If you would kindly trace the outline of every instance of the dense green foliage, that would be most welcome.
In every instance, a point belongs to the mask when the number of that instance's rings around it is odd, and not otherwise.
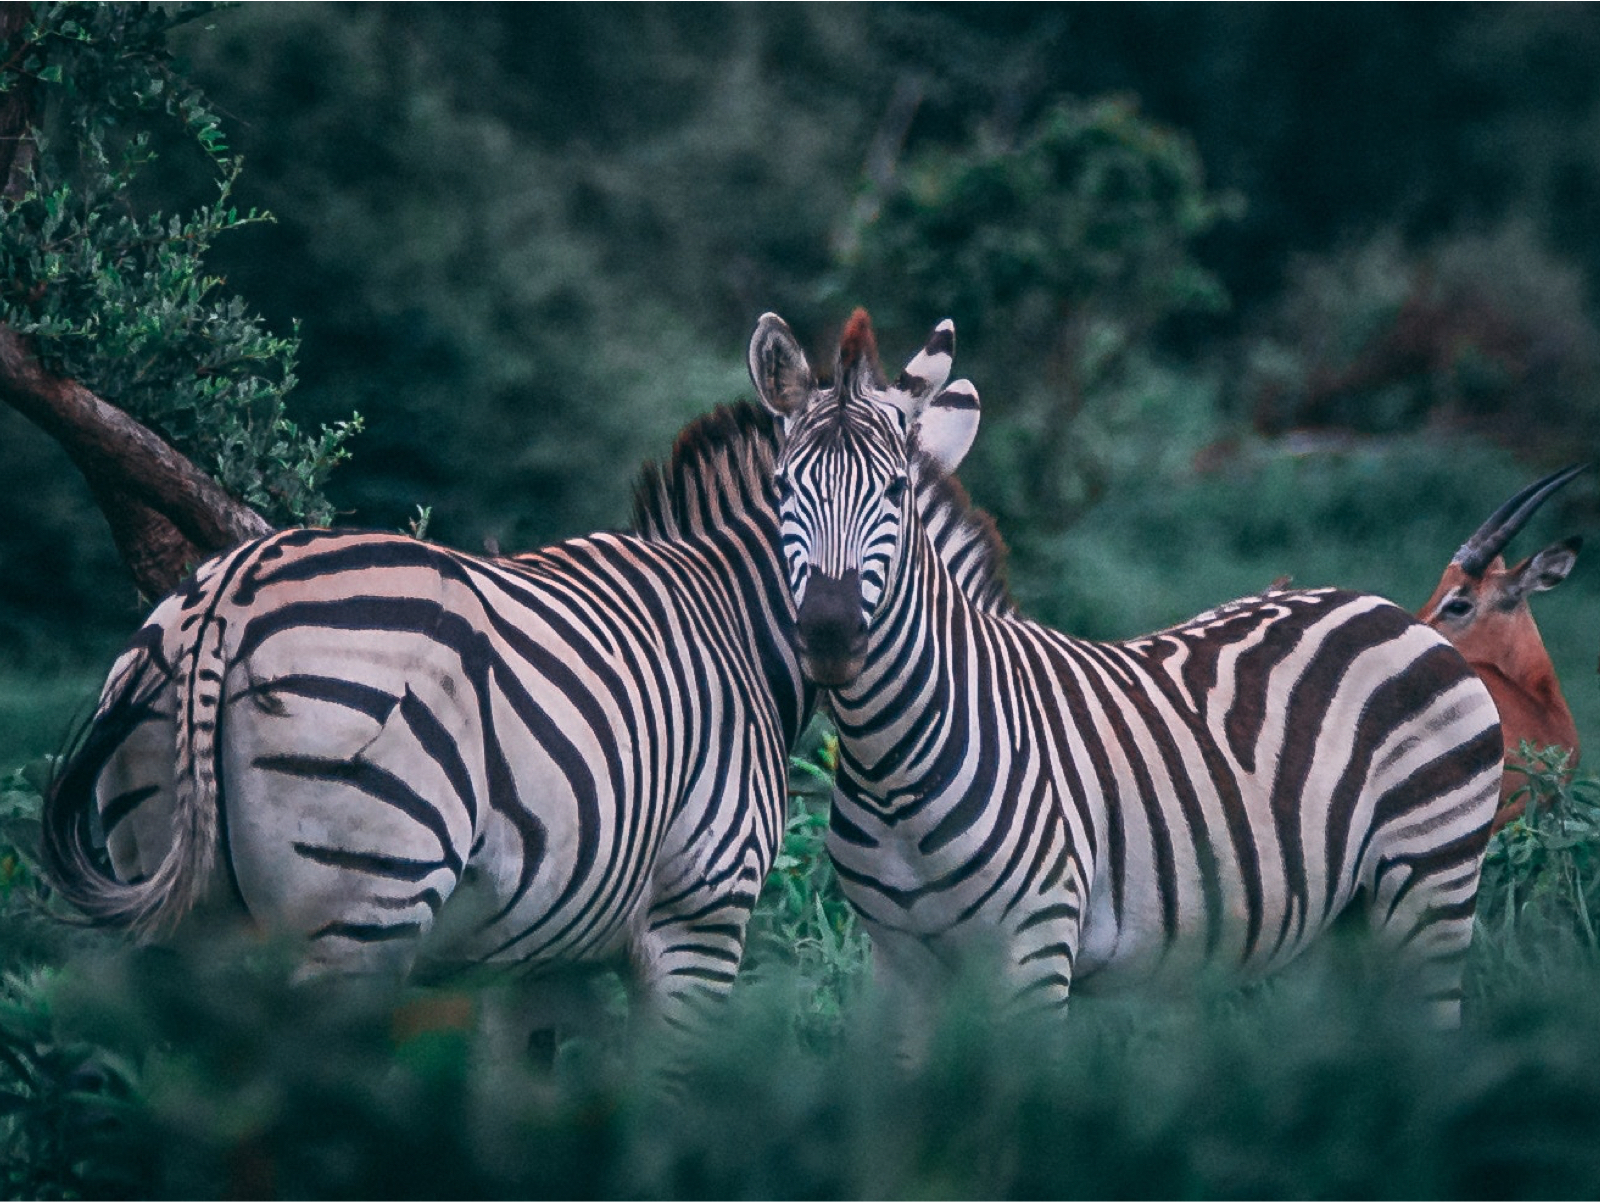
[[[820,350],[854,303],[870,305],[891,372],[940,316],[957,319],[958,366],[983,392],[986,421],[963,477],[1011,541],[1015,589],[1028,611],[1077,634],[1120,638],[1292,576],[1422,602],[1454,548],[1498,502],[1549,466],[1592,454],[1600,424],[1599,209],[1600,21],[1583,6],[252,6],[214,13],[42,3],[0,86],[37,88],[47,119],[33,184],[0,222],[0,319],[35,335],[46,359],[154,424],[273,518],[402,527],[425,506],[430,538],[515,549],[620,521],[636,467],[695,413],[748,392],[742,349],[758,313],[775,308]],[[42,763],[0,781],[0,1191],[8,1196],[873,1195],[1497,1196],[1600,1193],[1600,780],[1543,763],[1529,787],[1555,802],[1496,836],[1486,866],[1465,1029],[1440,1036],[1387,995],[1363,948],[1336,941],[1283,978],[1245,990],[1218,983],[1187,1000],[1079,998],[1066,1028],[996,1024],[981,979],[946,1001],[928,1064],[909,1075],[887,1061],[863,936],[821,853],[831,746],[817,727],[794,762],[794,808],[736,993],[678,1098],[661,1099],[657,1048],[630,1047],[623,1024],[564,1042],[547,1068],[496,1043],[497,985],[465,990],[471,1021],[417,1034],[410,1009],[459,1011],[459,996],[288,984],[292,951],[203,933],[175,949],[139,951],[61,922],[32,867]],[[0,766],[55,748],[142,611],[70,466],[14,414],[0,411]],[[1593,622],[1600,578],[1582,558],[1572,580],[1534,606],[1585,739],[1600,744]],[[1593,528],[1600,487],[1591,476],[1551,503],[1512,553]],[[332,475],[355,410],[368,430]]]
[[[887,358],[903,357],[949,311],[988,416],[965,478],[980,502],[1002,514],[1020,592],[1058,616],[1084,574],[1077,555],[1125,504],[1192,496],[1223,525],[1193,536],[1229,540],[1237,513],[1211,507],[1195,454],[1245,443],[1245,460],[1202,459],[1228,473],[1287,453],[1280,430],[1308,421],[1383,437],[1420,431],[1441,476],[1461,450],[1439,430],[1487,432],[1518,450],[1485,479],[1395,510],[1365,548],[1288,544],[1268,575],[1339,581],[1397,541],[1415,556],[1392,593],[1415,605],[1452,548],[1512,485],[1587,451],[1595,426],[1593,223],[1600,169],[1591,138],[1600,89],[1585,52],[1600,34],[1586,9],[1370,9],[844,5],[779,7],[245,6],[177,26],[160,91],[137,115],[161,157],[138,173],[134,214],[187,213],[204,227],[233,207],[277,216],[219,237],[192,279],[223,279],[197,312],[225,314],[228,289],[248,297],[261,339],[297,342],[292,419],[303,433],[363,415],[362,452],[325,486],[339,520],[393,530],[430,505],[433,536],[457,546],[520,548],[621,521],[630,477],[694,413],[746,392],[742,347],[759,312],[776,308],[817,347],[857,301],[874,307]],[[59,453],[14,415],[0,411],[0,471],[13,518],[0,533],[0,622],[7,658],[88,681],[138,616],[97,516]],[[1167,621],[1224,597],[1238,574],[1218,555],[1159,578]],[[1279,512],[1316,499],[1288,466],[1252,508]],[[1583,481],[1559,505],[1568,533],[1595,515],[1597,488]],[[1594,577],[1580,571],[1543,609],[1581,605]],[[1565,674],[1590,673],[1593,647],[1555,648]],[[95,10],[138,30],[163,21],[137,10]],[[280,398],[287,359],[253,377]],[[227,136],[207,152],[184,113]],[[73,83],[40,83],[55,112]],[[102,141],[116,171],[127,133]],[[1310,466],[1319,479],[1366,467]],[[188,111],[189,78],[210,98]]]
[[[1228,300],[1217,278],[1193,260],[1192,245],[1218,222],[1223,206],[1206,194],[1200,163],[1190,140],[1141,118],[1129,101],[1112,99],[1087,103],[1061,100],[1010,142],[981,129],[971,145],[931,147],[911,157],[849,232],[841,293],[867,302],[881,325],[912,332],[930,311],[954,316],[962,344],[980,347],[977,355],[962,354],[960,368],[981,382],[991,433],[965,468],[965,476],[990,483],[984,497],[1008,525],[1052,533],[1103,494],[1109,470],[1108,441],[1126,400],[1129,375],[1148,353],[1150,333],[1174,313],[1223,311]],[[1000,346],[1033,348],[1024,359],[995,353]]]
[[[1440,1033],[1384,989],[1381,967],[1354,936],[1333,940],[1279,977],[1244,990],[1214,981],[1186,999],[1080,997],[1065,1025],[998,1022],[980,974],[943,1002],[926,1064],[910,1072],[893,1063],[881,1033],[893,999],[876,997],[863,976],[863,942],[831,885],[806,796],[798,797],[784,857],[763,898],[747,971],[707,1041],[690,1045],[688,1079],[663,1094],[661,1046],[632,1046],[622,1026],[561,1042],[552,1065],[507,1052],[484,1017],[501,1001],[497,985],[396,995],[366,984],[290,985],[291,950],[211,931],[175,948],[137,951],[57,922],[33,872],[38,775],[13,773],[0,800],[0,1180],[5,1196],[797,1196],[1578,1196],[1600,1188],[1600,949],[1587,916],[1600,901],[1599,778],[1588,775],[1567,786],[1553,764],[1530,783],[1548,805],[1509,827],[1492,842],[1463,1030]],[[827,777],[825,740],[796,769],[802,779]],[[466,1021],[417,1022],[430,1011]]]

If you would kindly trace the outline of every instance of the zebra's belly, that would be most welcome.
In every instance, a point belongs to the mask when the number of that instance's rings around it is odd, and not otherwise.
[[[620,888],[603,898],[599,889],[579,889],[569,895],[556,885],[554,870],[546,882],[534,884],[518,897],[515,882],[470,862],[455,891],[440,909],[436,923],[422,944],[420,960],[433,965],[516,965],[530,971],[577,964],[610,964],[627,958],[635,918],[644,903],[642,888]]]
[[[1250,889],[1239,874],[1218,874],[1207,888],[1198,874],[1171,878],[1162,887],[1146,876],[1126,883],[1120,909],[1113,903],[1111,873],[1103,868],[1097,875],[1085,921],[1074,978],[1087,991],[1098,992],[1138,986],[1182,993],[1206,978],[1253,978],[1282,967],[1321,934],[1349,901],[1355,882],[1347,878],[1330,892],[1319,874],[1305,890],[1287,888],[1282,875],[1268,873]]]
[[[829,848],[847,896],[871,925],[903,933],[959,953],[965,945],[1004,942],[1019,973],[1036,960],[1041,947],[1071,942],[1074,986],[1095,991],[1139,986],[1185,991],[1212,975],[1253,977],[1280,967],[1317,936],[1348,901],[1355,884],[1348,865],[1332,890],[1320,856],[1291,876],[1281,854],[1262,837],[1249,868],[1219,840],[1206,857],[1193,842],[1158,855],[1140,853],[1154,844],[1145,837],[1120,843],[1124,858],[1115,870],[1106,860],[1078,859],[1071,850],[1091,842],[1067,837],[1067,813],[1054,825],[1045,819],[1018,825],[1012,838],[983,845],[987,830],[928,852],[936,821],[887,823],[846,799],[835,799],[848,827],[864,832],[869,844],[830,837]],[[1105,849],[1109,841],[1101,831],[1092,844]],[[1146,834],[1129,821],[1123,833]],[[1081,923],[1060,915],[1082,914]]]

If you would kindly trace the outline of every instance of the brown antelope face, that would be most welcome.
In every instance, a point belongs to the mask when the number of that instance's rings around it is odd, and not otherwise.
[[[1538,481],[1509,500],[1461,547],[1418,616],[1447,637],[1488,686],[1499,710],[1507,755],[1513,755],[1522,742],[1570,747],[1575,761],[1578,749],[1577,731],[1528,604],[1529,597],[1561,583],[1572,569],[1582,540],[1576,537],[1554,544],[1508,569],[1499,554],[1546,499],[1588,465],[1576,465]],[[1524,782],[1520,773],[1508,772],[1502,786],[1502,804]],[[1495,816],[1497,828],[1521,810],[1520,804]]]

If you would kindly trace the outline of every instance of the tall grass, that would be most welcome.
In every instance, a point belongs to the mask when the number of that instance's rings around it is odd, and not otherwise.
[[[1208,985],[1187,999],[1081,997],[1064,1025],[997,1020],[980,977],[935,1004],[927,1062],[909,1072],[887,1050],[894,999],[877,995],[864,974],[865,941],[831,881],[821,843],[830,742],[817,729],[803,748],[784,851],[755,921],[746,973],[691,1054],[689,1076],[670,1091],[654,1071],[666,1049],[633,1044],[624,1028],[562,1042],[551,1064],[508,1054],[483,1019],[419,1030],[404,1017],[445,994],[341,982],[292,986],[293,950],[223,934],[150,950],[61,924],[33,864],[39,766],[9,776],[0,790],[0,1180],[8,1196],[1112,1196],[1511,1196],[1596,1193],[1600,1185],[1600,966],[1593,929],[1600,889],[1600,780],[1540,759],[1528,786],[1546,803],[1495,836],[1487,863],[1464,1029],[1439,1033],[1355,965],[1366,951],[1335,940],[1279,978],[1245,989]],[[495,990],[480,986],[466,998],[478,1016],[490,1009]]]

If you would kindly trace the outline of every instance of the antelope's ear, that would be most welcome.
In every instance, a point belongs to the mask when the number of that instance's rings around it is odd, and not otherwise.
[[[761,317],[753,334],[748,354],[749,371],[762,403],[775,416],[786,421],[797,413],[815,387],[815,379],[806,357],[786,323],[774,313],[768,312]]]
[[[978,391],[970,381],[962,379],[948,386],[929,402],[915,426],[917,447],[934,459],[946,474],[953,474],[970,449],[976,434],[981,413]]]
[[[1555,587],[1567,578],[1575,563],[1577,553],[1582,544],[1582,538],[1574,536],[1540,551],[1513,571],[1514,589],[1518,600]]]
[[[908,427],[915,426],[924,410],[946,382],[952,369],[954,346],[954,322],[947,318],[935,327],[924,346],[905,367],[888,390],[888,400],[904,415]]]

